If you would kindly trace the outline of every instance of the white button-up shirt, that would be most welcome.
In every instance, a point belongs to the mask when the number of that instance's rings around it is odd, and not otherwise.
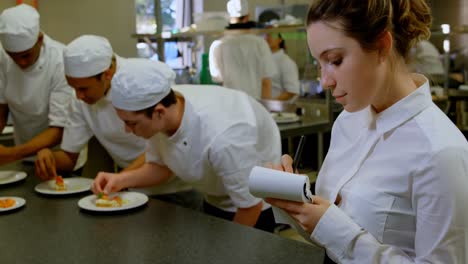
[[[148,141],[147,161],[167,166],[179,177],[193,186],[204,194],[207,202],[214,206],[226,211],[234,212],[239,208],[247,208],[258,204],[261,200],[251,195],[248,189],[248,177],[251,169],[257,165],[262,165],[267,162],[279,162],[281,151],[281,146],[279,130],[275,122],[265,108],[253,99],[241,92],[217,86],[178,85],[173,87],[175,91],[180,92],[185,100],[185,106],[183,118],[180,127],[170,138],[162,133],[157,134]],[[264,203],[264,208],[269,207]]]
[[[283,49],[281,49],[274,53],[273,54],[273,58],[278,70],[276,74],[271,78],[272,84],[272,99],[277,97],[284,92],[288,92],[296,94],[300,94],[300,88],[298,68],[295,62],[286,54],[285,54]]]
[[[115,109],[112,104],[111,99],[112,88],[106,95],[94,104],[90,105],[74,97],[71,104],[70,117],[68,124],[65,128],[61,148],[67,152],[76,153],[80,152],[87,144],[93,135],[106,150],[113,160],[119,167],[124,168],[128,166],[136,159],[145,152],[146,146],[146,140],[131,133],[126,133],[124,122],[119,118]],[[161,185],[156,187],[135,189],[150,194],[162,194],[173,193],[188,190],[192,188],[177,178],[173,178]],[[126,59],[116,56],[117,72]]]
[[[44,35],[44,41],[39,58],[36,63],[26,70],[22,70],[15,63],[4,51],[0,51],[0,104],[8,104],[14,126],[14,138],[16,144],[24,144],[51,126],[62,127],[66,125],[69,104],[71,99],[74,95],[73,90],[66,82],[64,73],[62,51],[64,46]]]
[[[262,90],[262,78],[270,78],[275,74],[277,70],[269,47],[265,40],[257,36],[246,34],[247,35],[227,36],[219,40],[214,41],[210,47],[209,54],[209,65],[211,75],[214,81],[222,82],[224,87],[240,90],[245,92],[249,95],[256,99],[260,99]]]
[[[356,113],[342,112],[333,126],[330,149],[318,177],[316,188],[317,195],[334,202],[339,194],[342,199],[338,206],[331,205],[321,219],[310,237],[326,248],[329,256],[337,262],[346,263],[467,263],[468,241],[468,212],[466,205],[468,198],[468,145],[466,139],[441,110],[432,102],[427,79],[419,75],[414,75],[417,84],[422,84],[417,90],[379,114],[375,113],[370,107]]]

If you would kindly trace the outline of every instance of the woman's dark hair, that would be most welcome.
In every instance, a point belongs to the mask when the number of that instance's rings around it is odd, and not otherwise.
[[[430,27],[432,20],[430,9],[424,0],[313,0],[307,16],[307,26],[315,22],[321,21],[326,23],[337,22],[346,35],[358,41],[363,49],[370,50],[376,50],[376,42],[383,32],[388,31],[393,35],[395,51],[404,58],[407,59],[410,48],[417,42],[422,39],[427,39],[430,35]]]
[[[136,113],[144,113],[146,117],[151,118],[154,111],[154,109],[158,104],[162,104],[166,108],[176,103],[177,101],[177,99],[174,91],[171,89],[168,95],[166,96],[159,102],[154,105],[144,109],[136,111]]]

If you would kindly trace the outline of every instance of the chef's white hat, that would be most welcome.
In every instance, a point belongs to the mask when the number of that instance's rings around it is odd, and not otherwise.
[[[94,76],[103,72],[109,68],[112,62],[113,52],[111,45],[107,39],[103,37],[92,35],[84,35],[75,39],[66,46],[63,53],[64,61],[65,75],[74,78],[84,78]]]
[[[31,49],[37,42],[40,30],[39,20],[40,16],[36,9],[26,4],[22,4],[11,8],[5,9],[0,16],[0,39],[5,50],[11,52],[22,52]]]
[[[239,17],[247,15],[249,12],[248,0],[229,0],[227,3],[227,10],[231,18],[232,17]]]
[[[112,79],[111,86],[111,100],[114,107],[128,111],[136,111],[145,109],[158,103],[170,93],[172,85],[175,79],[175,72],[167,65],[161,62],[144,59],[126,59],[120,66],[120,67]]]

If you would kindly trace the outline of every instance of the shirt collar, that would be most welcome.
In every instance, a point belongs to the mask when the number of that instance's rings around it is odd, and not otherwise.
[[[422,75],[414,74],[413,79],[417,83],[422,83],[422,85],[410,94],[380,113],[376,114],[371,107],[368,108],[370,112],[369,114],[370,122],[369,121],[370,126],[375,125],[375,128],[381,135],[397,127],[410,119],[432,104],[432,98],[430,92],[429,82],[427,78]]]
[[[107,92],[108,93],[104,95],[101,99],[103,102],[112,103],[111,98],[112,88],[111,86]]]
[[[40,71],[43,69],[44,65],[48,59],[49,58],[45,58],[48,56],[48,53],[46,45],[48,45],[48,44],[45,40],[45,34],[44,37],[44,41],[42,46],[41,47],[40,53],[35,63],[27,68],[22,70],[24,71],[22,72],[29,73]]]
[[[186,143],[187,145],[187,138],[189,138],[189,133],[194,133],[193,129],[193,125],[196,121],[197,120],[197,116],[191,103],[185,98],[184,109],[184,111],[181,123],[179,127],[175,133],[171,136],[170,135],[169,140],[176,143],[183,141],[185,145]]]
[[[284,54],[284,50],[281,48],[274,53],[275,54]]]

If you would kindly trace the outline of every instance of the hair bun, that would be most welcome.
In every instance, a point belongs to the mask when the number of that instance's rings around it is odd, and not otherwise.
[[[430,36],[430,26],[432,21],[432,17],[428,6],[424,0],[391,0],[392,4],[392,19],[395,42],[395,46],[397,50],[403,57],[407,57],[409,50],[413,46],[419,41],[423,39],[428,39]]]

